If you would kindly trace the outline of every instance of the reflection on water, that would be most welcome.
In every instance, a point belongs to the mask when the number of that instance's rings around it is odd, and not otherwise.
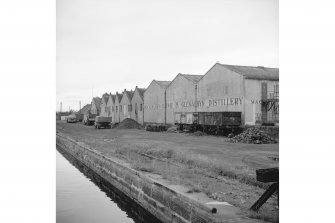
[[[76,223],[94,222],[125,223],[133,222],[138,223],[148,223],[161,222],[117,189],[86,166],[66,153],[62,152],[61,149],[57,149],[57,206],[57,223]]]

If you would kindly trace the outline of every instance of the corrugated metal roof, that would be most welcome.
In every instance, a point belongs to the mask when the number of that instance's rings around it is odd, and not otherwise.
[[[139,93],[140,97],[142,97],[142,100],[144,96],[144,92],[146,91],[146,88],[137,88],[137,89]]]
[[[248,66],[230,65],[223,64],[217,63],[220,65],[230,70],[245,76],[246,79],[268,80],[279,80],[279,68],[271,68],[259,66],[257,67]]]
[[[194,82],[195,83],[199,81],[203,76],[204,75],[198,75],[184,74],[179,74],[181,75],[187,79],[188,79]]]
[[[153,81],[158,82],[156,83],[162,87],[162,88],[166,88],[171,82],[172,81],[159,81],[155,80]]]

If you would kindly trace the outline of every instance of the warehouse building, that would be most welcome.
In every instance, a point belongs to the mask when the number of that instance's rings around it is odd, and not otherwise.
[[[91,104],[88,104],[86,105],[77,112],[80,114],[84,115],[87,114],[90,110],[91,112]]]
[[[172,81],[161,81],[153,80],[147,88],[145,92],[144,93],[144,123],[154,123],[165,124],[166,122],[166,89],[171,82]]]
[[[127,118],[131,118],[132,107],[132,103],[131,102],[134,92],[135,91],[127,91],[125,88],[122,95],[122,98],[120,104],[120,122]]]
[[[109,117],[110,113],[109,110],[110,110],[107,105],[109,97],[109,94],[108,93],[104,93],[102,96],[100,104],[100,112],[101,110],[100,116],[107,117]]]
[[[107,106],[109,109],[109,116],[107,117],[112,117],[112,121],[114,122],[115,118],[115,97],[117,96],[110,93],[109,96],[107,104]]]
[[[258,123],[263,124],[274,124],[279,122],[279,68],[273,68],[229,65],[217,63],[197,82],[197,88],[195,104],[197,108],[198,116],[198,120],[200,124],[205,123],[219,124],[226,120],[232,120],[240,118],[242,125],[254,125]]]
[[[196,100],[196,84],[200,79],[203,75],[199,75],[181,74],[179,73],[172,81],[169,85],[166,90],[166,99],[167,103],[166,106],[167,124],[182,123],[193,124],[193,112],[196,112],[194,104],[193,104]]]
[[[171,81],[161,81],[153,80],[150,84],[147,89],[135,87],[135,91],[128,91],[125,89],[121,95],[117,91],[115,95],[105,93],[101,98],[93,98],[91,104],[91,112],[94,114],[100,114],[106,116],[113,117],[113,122],[117,123],[127,118],[131,118],[141,124],[148,124],[152,123],[163,124],[198,124],[204,128],[216,131],[215,127],[253,125],[278,125],[279,121],[279,69],[275,68],[229,65],[217,63],[204,75],[179,74]]]
[[[144,122],[144,96],[145,88],[139,88],[136,86],[131,102],[132,105],[131,118],[138,122],[138,123],[143,124]]]
[[[97,97],[93,97],[95,98],[92,98],[91,107],[91,113],[97,115],[101,114],[100,113],[100,108],[101,98]]]
[[[119,94],[117,91],[116,94],[114,105],[115,109],[114,115],[114,119],[113,117],[114,122],[119,123],[120,121],[120,105],[122,98],[122,94]]]

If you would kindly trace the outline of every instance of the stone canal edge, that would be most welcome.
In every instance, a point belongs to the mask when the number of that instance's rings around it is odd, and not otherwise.
[[[239,222],[264,222],[262,221],[248,218],[236,207],[225,205],[220,205],[220,208],[214,209],[208,205],[201,203],[196,200],[192,199],[177,191],[172,189],[155,179],[152,179],[144,174],[114,160],[108,157],[86,144],[76,141],[67,135],[60,133],[56,133],[56,146],[64,152],[68,153],[91,169],[141,206],[164,223],[204,223],[208,222],[217,223],[230,222],[228,223]]]

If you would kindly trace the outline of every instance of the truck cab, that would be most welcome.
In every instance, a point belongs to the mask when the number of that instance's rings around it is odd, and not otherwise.
[[[94,125],[96,115],[92,114],[85,114],[83,118],[83,124],[86,125]]]
[[[76,115],[72,114],[68,116],[66,121],[68,122],[66,123],[74,123],[78,122],[77,117],[76,119]]]
[[[105,128],[109,129],[111,128],[112,118],[113,117],[106,117],[100,116],[96,116],[95,119],[94,125],[96,129]]]

